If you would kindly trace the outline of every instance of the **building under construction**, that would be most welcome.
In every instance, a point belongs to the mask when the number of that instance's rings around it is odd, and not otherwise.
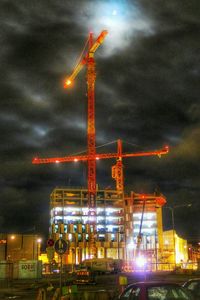
[[[96,258],[109,258],[122,259],[125,261],[129,261],[133,260],[136,254],[139,231],[142,221],[142,239],[140,245],[140,253],[145,252],[149,260],[153,263],[163,247],[162,215],[161,210],[166,201],[163,196],[136,194],[132,192],[129,196],[124,196],[115,190],[97,190],[96,197],[96,213],[95,217],[96,229],[95,236]],[[91,227],[89,221],[90,217],[88,205],[88,193],[87,189],[57,188],[52,191],[50,205],[51,222],[50,231],[51,237],[55,240],[59,239],[60,235],[69,242],[69,251],[65,258],[65,262],[70,264],[74,263],[78,264],[85,259],[91,258],[90,253],[90,241]]]

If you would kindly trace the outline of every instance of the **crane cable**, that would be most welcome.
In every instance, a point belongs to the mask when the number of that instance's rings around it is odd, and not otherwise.
[[[73,69],[75,69],[81,61],[83,57],[85,50],[89,42],[89,36],[88,39],[86,41],[82,51],[80,55],[77,60]]]
[[[116,143],[118,141],[116,140],[109,142],[99,146],[95,147],[96,149],[99,148],[112,144]]]
[[[117,140],[116,140],[109,142],[98,146],[94,148],[97,148],[95,149],[101,148],[108,145],[113,144],[117,142]],[[87,153],[87,149],[74,153],[70,154],[72,156],[78,155],[80,154]],[[135,146],[136,146],[136,147],[145,149],[145,148],[139,145],[135,144],[125,141],[122,142],[130,145]]]
[[[99,146],[95,147],[96,149],[99,148],[106,146],[110,144],[112,144],[117,142],[117,140],[113,141],[112,141]],[[70,154],[70,156],[73,156],[85,153],[87,153],[87,148],[86,150],[82,150],[82,151]]]

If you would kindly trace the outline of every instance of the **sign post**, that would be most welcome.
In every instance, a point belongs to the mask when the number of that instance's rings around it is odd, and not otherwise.
[[[55,243],[54,247],[56,252],[60,255],[60,294],[62,297],[61,293],[62,295],[62,256],[69,248],[69,243],[61,238],[59,239],[55,242]]]
[[[52,272],[52,262],[54,258],[54,251],[55,253],[54,244],[54,240],[51,238],[50,237],[47,241],[47,249],[46,247],[47,256],[49,263],[50,271],[50,275]]]

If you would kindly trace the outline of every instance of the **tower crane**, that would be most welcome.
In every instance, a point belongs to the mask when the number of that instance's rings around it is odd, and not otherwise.
[[[95,42],[93,42],[93,33],[91,32],[89,33],[88,42],[88,51],[73,71],[70,77],[65,81],[65,87],[68,87],[82,69],[85,64],[87,68],[87,94],[88,98],[87,125],[87,138],[88,162],[87,176],[88,178],[87,182],[88,186],[88,196],[89,216],[91,224],[90,223],[91,228],[90,241],[91,256],[96,256],[95,238],[96,232],[96,222],[95,218],[96,214],[96,162],[95,158],[96,150],[96,142],[95,119],[95,84],[96,76],[95,67],[94,54],[98,48],[103,42],[108,32],[104,29],[99,35]]]
[[[84,57],[80,61],[75,68],[69,78],[65,82],[66,89],[72,82],[76,77],[85,64],[87,67],[87,83],[88,107],[87,130],[87,140],[88,160],[87,158],[88,164],[88,204],[92,214],[94,214],[93,208],[95,208],[96,181],[96,162],[95,158],[96,150],[96,143],[95,120],[95,84],[96,74],[95,67],[94,54],[98,48],[103,42],[108,32],[104,29],[99,35],[95,42],[93,42],[93,33],[91,32],[89,33],[88,42],[88,50]]]
[[[111,159],[116,158],[117,160],[116,164],[112,167],[112,178],[115,179],[116,183],[116,190],[119,191],[123,191],[124,189],[123,166],[122,162],[122,158],[138,157],[151,156],[156,156],[161,157],[161,155],[166,155],[169,151],[168,145],[162,148],[163,149],[148,151],[124,153],[122,151],[122,142],[119,138],[117,141],[118,148],[117,146],[117,152],[111,153],[96,153],[96,150],[94,156],[93,154],[93,158],[96,162],[96,160],[105,159]],[[81,161],[86,162],[88,163],[91,159],[90,154],[85,154],[87,155],[71,155],[63,157],[45,158],[39,158],[37,157],[33,158],[32,163],[35,164],[44,164],[59,163],[76,162]],[[96,178],[96,174],[95,172],[95,176]]]
[[[96,76],[94,55],[99,46],[102,44],[108,32],[104,29],[99,35],[95,42],[93,42],[93,33],[90,31],[87,43],[88,49],[86,53],[82,55],[80,60],[74,69],[72,73],[66,80],[64,84],[64,88],[68,88],[85,65],[87,69],[87,95],[88,99],[87,122],[87,155],[75,155],[62,157],[48,158],[34,158],[32,161],[33,164],[40,164],[57,163],[77,161],[83,161],[87,162],[88,170],[87,180],[88,190],[88,196],[89,218],[91,230],[90,239],[90,248],[92,257],[96,256],[95,238],[96,234],[96,160],[101,159],[106,159],[117,158],[117,163],[112,169],[112,176],[116,181],[116,186],[118,191],[123,190],[123,171],[122,158],[142,156],[162,155],[168,153],[168,148],[166,147],[162,149],[148,152],[128,153],[122,153],[122,144],[121,140],[118,140],[118,149],[117,153],[102,153],[100,154],[96,153],[96,143],[95,120],[95,84]]]

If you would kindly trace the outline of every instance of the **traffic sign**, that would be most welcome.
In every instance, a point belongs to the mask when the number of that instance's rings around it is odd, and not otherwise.
[[[47,245],[50,247],[54,246],[54,240],[51,238],[47,240]]]
[[[56,252],[61,255],[65,253],[69,248],[69,242],[66,241],[62,239],[60,239],[56,241],[54,247]]]

